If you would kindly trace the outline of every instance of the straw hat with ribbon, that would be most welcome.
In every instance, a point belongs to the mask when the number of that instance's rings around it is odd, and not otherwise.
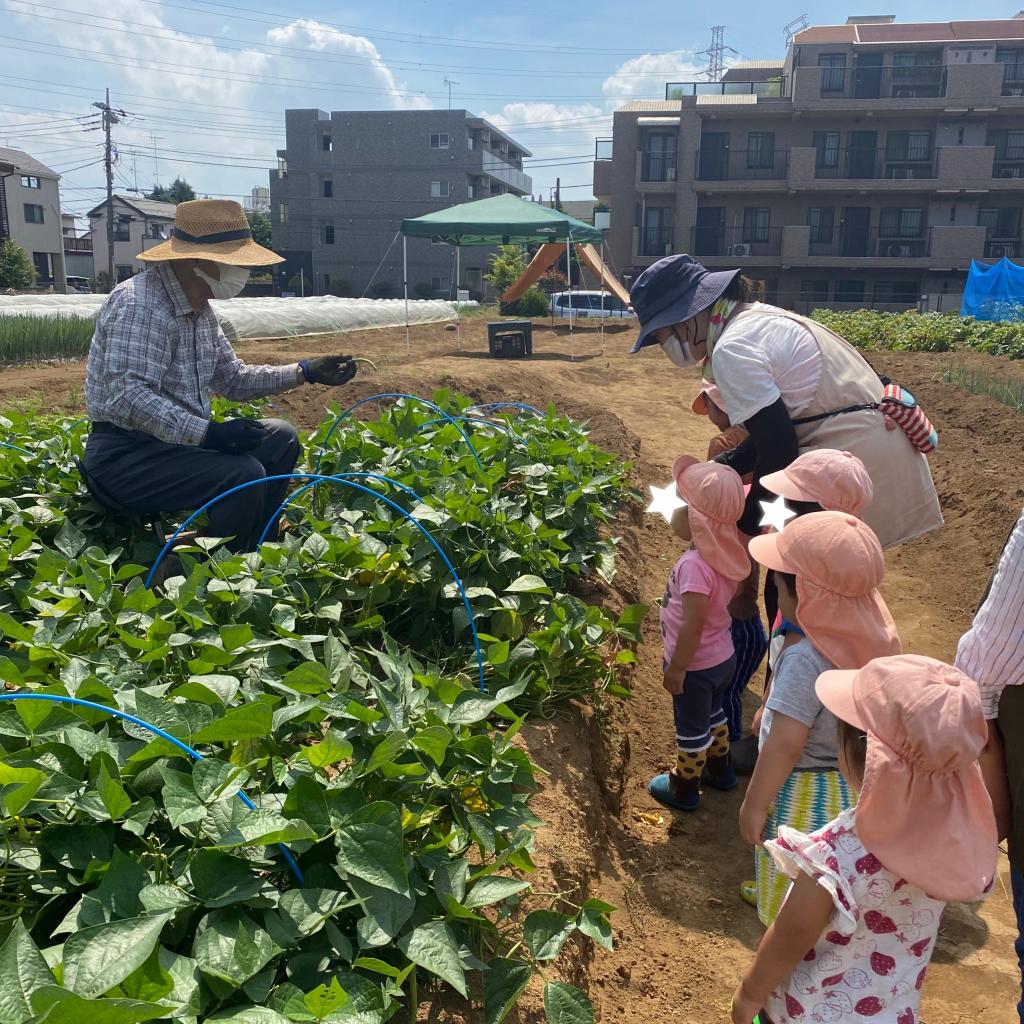
[[[152,262],[191,259],[207,260],[221,264],[243,267],[256,267],[284,262],[283,258],[256,243],[253,239],[246,214],[238,202],[226,200],[203,199],[181,203],[176,207],[174,224],[168,241],[138,254],[139,261]]]

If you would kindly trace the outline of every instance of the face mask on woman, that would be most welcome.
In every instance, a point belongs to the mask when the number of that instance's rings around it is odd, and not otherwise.
[[[681,339],[674,329],[672,336],[662,344],[662,350],[674,365],[683,368],[693,365],[697,360],[693,353],[690,341]]]
[[[239,295],[244,288],[248,280],[250,272],[247,268],[225,265],[221,265],[219,280],[208,275],[198,267],[194,269],[194,273],[210,287],[214,299],[223,300],[231,299]]]

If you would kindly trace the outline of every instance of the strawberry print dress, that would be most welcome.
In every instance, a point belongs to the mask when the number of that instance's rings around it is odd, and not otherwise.
[[[800,871],[809,875],[831,894],[835,907],[830,921],[818,942],[784,984],[769,996],[764,1009],[773,1024],[830,1024],[841,1021],[862,1024],[918,1024],[922,983],[932,954],[945,903],[928,897],[921,889],[889,872],[861,843],[856,833],[856,808],[843,813],[822,829],[808,836],[787,827],[780,828],[778,838],[764,845],[782,872],[795,879]]]

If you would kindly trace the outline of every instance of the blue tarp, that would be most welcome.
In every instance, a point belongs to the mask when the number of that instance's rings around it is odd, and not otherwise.
[[[1024,268],[1004,258],[992,265],[974,260],[965,286],[960,314],[987,321],[1024,321]]]

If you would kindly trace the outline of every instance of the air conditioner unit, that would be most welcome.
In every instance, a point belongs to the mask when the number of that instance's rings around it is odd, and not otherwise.
[[[907,244],[897,243],[885,244],[885,256],[890,257],[909,257],[911,254],[911,246]]]
[[[1006,168],[1000,168],[999,177],[1004,179],[1019,178],[1021,177],[1021,167],[1008,167]]]
[[[745,243],[738,243],[727,247],[727,256],[744,257],[749,257],[751,252],[751,248],[749,244]]]

